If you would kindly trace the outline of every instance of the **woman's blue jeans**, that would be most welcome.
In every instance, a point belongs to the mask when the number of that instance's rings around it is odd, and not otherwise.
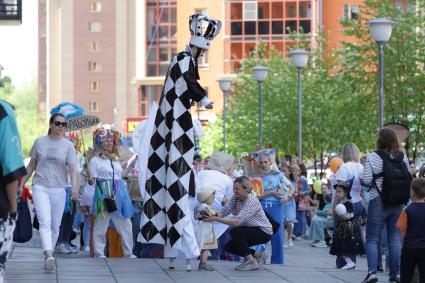
[[[297,210],[296,213],[297,223],[294,223],[294,227],[293,234],[297,237],[304,237],[306,233],[307,221],[306,215],[306,211],[301,211]]]
[[[283,236],[283,214],[282,205],[279,204],[263,205],[264,210],[276,221],[280,224],[279,231],[272,236],[271,243],[272,251],[271,260],[271,264],[283,264],[284,262]]]
[[[394,207],[384,208],[380,197],[376,197],[369,202],[366,232],[366,252],[369,272],[376,272],[378,264],[378,245],[380,244],[381,236],[381,232],[386,224],[389,254],[389,273],[390,277],[396,277],[399,272],[401,251],[401,244],[399,236],[399,229],[395,226],[397,221],[404,206],[400,205]]]

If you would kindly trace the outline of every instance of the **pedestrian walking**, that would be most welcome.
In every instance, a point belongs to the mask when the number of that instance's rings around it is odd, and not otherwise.
[[[45,270],[48,272],[55,270],[55,259],[52,252],[58,238],[59,232],[59,228],[64,210],[66,193],[65,189],[69,174],[72,185],[71,199],[77,199],[79,186],[78,182],[77,159],[74,146],[71,142],[64,138],[64,130],[67,125],[63,114],[59,113],[54,113],[49,120],[49,129],[47,135],[36,139],[30,152],[31,159],[27,167],[27,173],[21,186],[35,173],[32,181],[33,199],[35,210],[38,219],[41,245],[45,258]]]
[[[204,221],[217,221],[224,224],[234,226],[230,231],[231,238],[224,248],[229,252],[244,257],[244,262],[235,269],[245,271],[259,269],[262,264],[267,260],[267,253],[256,251],[250,247],[261,244],[265,244],[271,240],[273,232],[272,226],[265,213],[255,193],[252,192],[252,187],[248,177],[242,176],[235,179],[233,187],[234,195],[226,204],[223,210],[219,216],[204,216]],[[223,218],[232,213],[234,218]]]
[[[370,199],[368,207],[367,223],[366,228],[366,250],[368,266],[368,273],[362,283],[377,282],[376,274],[378,266],[378,245],[380,241],[382,229],[386,227],[388,237],[389,257],[389,269],[390,282],[398,282],[397,276],[399,272],[399,267],[401,248],[399,230],[395,225],[399,217],[402,210],[409,199],[409,192],[411,176],[408,170],[409,165],[407,157],[401,150],[395,131],[389,128],[383,128],[379,130],[376,145],[376,151],[368,154],[365,161],[363,179],[364,184],[370,187]],[[391,172],[394,168],[397,172]],[[392,162],[390,166],[388,162]],[[395,181],[393,177],[397,178]]]
[[[412,181],[410,193],[412,202],[402,212],[397,222],[397,226],[400,230],[400,236],[403,246],[401,255],[400,278],[400,283],[411,283],[413,278],[415,267],[418,267],[420,276],[420,281],[421,283],[425,282],[425,178],[417,178]]]
[[[17,207],[16,197],[18,190],[19,181],[21,177],[25,176],[25,168],[23,162],[21,151],[21,144],[17,127],[13,112],[13,106],[0,99],[0,283],[4,283],[5,273],[5,266],[7,255],[11,247],[13,239],[13,233],[16,225]]]
[[[100,128],[95,131],[93,136],[96,155],[90,160],[87,180],[90,185],[95,185],[95,191],[93,199],[93,205],[91,208],[91,213],[96,216],[93,229],[93,243],[95,256],[99,258],[105,258],[106,233],[111,220],[117,231],[121,237],[121,241],[124,257],[131,258],[136,258],[133,254],[133,242],[132,225],[130,218],[133,213],[132,204],[123,180],[130,172],[136,160],[123,170],[119,162],[119,148],[122,141],[122,137],[120,133],[110,129]]]

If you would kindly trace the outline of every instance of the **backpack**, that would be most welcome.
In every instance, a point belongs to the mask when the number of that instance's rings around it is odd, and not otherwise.
[[[395,157],[390,156],[389,154],[382,151],[374,151],[379,155],[383,161],[383,172],[379,174],[373,174],[373,184],[378,192],[382,200],[384,207],[390,207],[405,204],[409,201],[410,197],[410,185],[412,178],[404,161],[403,160],[404,155],[402,153]],[[383,176],[382,191],[379,191],[376,185],[375,179]]]

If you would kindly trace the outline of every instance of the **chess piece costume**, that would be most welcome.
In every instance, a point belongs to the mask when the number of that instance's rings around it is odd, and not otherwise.
[[[146,160],[141,160],[140,165],[141,179],[146,181],[142,189],[144,201],[141,220],[141,231],[138,237],[138,242],[165,244],[165,257],[176,257],[176,251],[180,251],[187,258],[199,256],[199,250],[197,246],[192,223],[190,218],[192,214],[189,210],[189,192],[194,197],[194,175],[192,169],[194,154],[194,143],[192,117],[190,112],[192,101],[201,102],[205,106],[211,104],[206,92],[197,81],[199,77],[197,65],[197,59],[203,50],[207,50],[212,40],[219,32],[221,28],[221,22],[196,13],[189,18],[191,37],[189,45],[186,50],[177,54],[172,58],[165,81],[155,119],[149,122],[154,123],[152,133],[146,137],[150,139],[149,150]],[[192,55],[192,51],[197,53]]]

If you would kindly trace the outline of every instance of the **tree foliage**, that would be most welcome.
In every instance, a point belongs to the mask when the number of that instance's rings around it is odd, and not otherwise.
[[[47,132],[47,127],[42,118],[38,116],[36,102],[36,85],[34,81],[32,84],[15,89],[11,88],[11,91],[6,91],[0,88],[0,98],[7,101],[15,106],[15,114],[22,145],[23,152],[23,156],[27,157],[36,137],[37,138]]]

